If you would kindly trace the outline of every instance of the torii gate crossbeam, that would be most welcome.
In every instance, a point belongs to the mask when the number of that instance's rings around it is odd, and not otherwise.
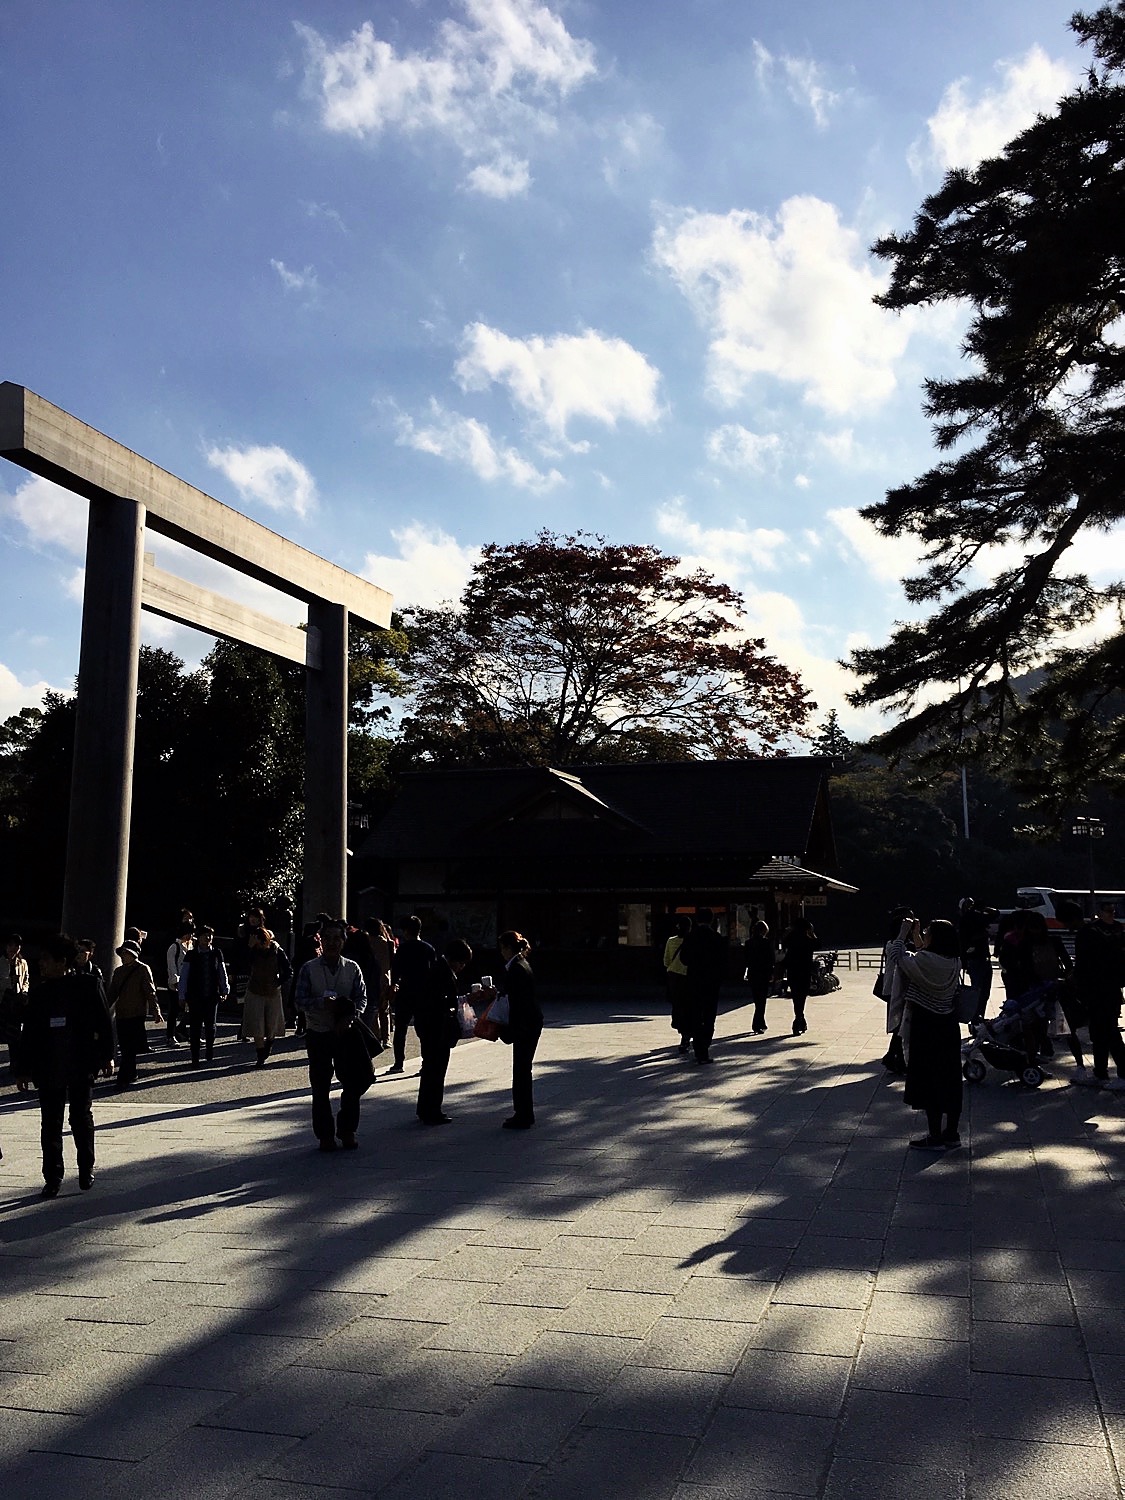
[[[304,910],[343,912],[346,899],[346,782],[348,614],[370,628],[390,625],[391,595],[231,509],[94,430],[20,385],[0,383],[0,455],[90,499],[73,775],[62,917],[65,929],[96,938],[99,962],[109,970],[125,919],[141,607],[205,630],[295,659],[292,629],[145,565],[146,527],[305,602],[307,606]]]

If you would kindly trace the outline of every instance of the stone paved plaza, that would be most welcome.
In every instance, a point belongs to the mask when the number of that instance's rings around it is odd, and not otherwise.
[[[962,1151],[933,1161],[904,1149],[917,1124],[880,1068],[882,1010],[861,971],[837,995],[810,1002],[808,1035],[789,1037],[783,1001],[771,1001],[771,1032],[751,1037],[748,1008],[726,1007],[711,1069],[678,1059],[659,1005],[553,1002],[537,1065],[537,1129],[503,1133],[510,1051],[498,1044],[463,1043],[451,1058],[447,1129],[421,1130],[413,1119],[414,1078],[380,1079],[365,1100],[359,1153],[317,1154],[296,1052],[223,1088],[185,1081],[97,1099],[99,1177],[86,1195],[70,1174],[57,1201],[39,1202],[38,1110],[6,1091],[0,1100],[0,1296],[0,1490],[5,1500],[135,1496],[324,1500],[370,1494],[402,1500],[752,1500],[796,1495],[836,1500],[1101,1500],[1120,1495],[1125,1447],[1125,1103],[1051,1080],[1037,1093],[1004,1087],[997,1075],[971,1093]]]

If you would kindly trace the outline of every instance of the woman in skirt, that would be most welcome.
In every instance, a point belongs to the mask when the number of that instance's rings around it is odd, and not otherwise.
[[[912,1108],[926,1113],[928,1133],[909,1141],[913,1149],[940,1152],[961,1146],[958,1125],[962,1107],[961,1032],[956,1010],[961,968],[957,931],[949,921],[934,920],[923,930],[915,917],[903,921],[898,940],[887,947],[888,965],[893,961],[899,972],[898,983],[902,986],[903,1016],[900,1028],[906,1059],[904,1100]],[[908,944],[912,942],[917,951],[911,952]]]
[[[289,981],[292,971],[287,955],[275,941],[272,933],[266,926],[251,929],[248,935],[250,964],[250,974],[244,1001],[242,1029],[243,1035],[254,1039],[257,1055],[256,1067],[263,1068],[270,1053],[272,1040],[285,1034],[285,1025],[282,989]]]

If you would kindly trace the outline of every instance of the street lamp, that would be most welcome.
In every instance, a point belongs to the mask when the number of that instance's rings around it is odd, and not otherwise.
[[[1071,831],[1073,836],[1090,840],[1089,847],[1089,882],[1091,898],[1096,898],[1096,887],[1094,857],[1094,840],[1105,836],[1105,828],[1101,818],[1079,815],[1074,818]]]

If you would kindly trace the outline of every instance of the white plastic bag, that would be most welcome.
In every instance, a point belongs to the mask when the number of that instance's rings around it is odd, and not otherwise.
[[[474,1030],[477,1019],[477,1014],[470,1002],[463,998],[458,1005],[458,1019],[461,1038],[471,1038],[474,1034]]]

